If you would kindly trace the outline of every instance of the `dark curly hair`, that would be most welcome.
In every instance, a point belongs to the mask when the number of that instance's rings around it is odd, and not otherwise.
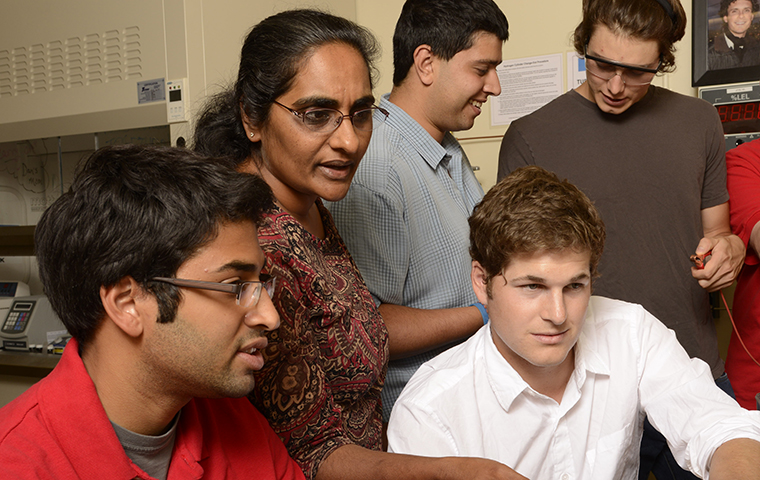
[[[675,43],[683,38],[686,28],[687,18],[684,10],[679,0],[659,0],[670,4],[673,14],[673,19],[658,0],[583,0],[583,17],[581,22],[577,27],[573,35],[574,48],[579,55],[584,56],[585,48],[597,26],[603,25],[616,34],[632,37],[641,40],[654,40],[658,43],[661,61],[661,71],[668,72],[675,70]]]

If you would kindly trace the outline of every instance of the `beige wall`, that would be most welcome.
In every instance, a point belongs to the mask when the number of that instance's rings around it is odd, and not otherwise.
[[[504,44],[503,59],[509,59],[559,53],[572,52],[570,36],[581,18],[581,0],[550,0],[541,4],[540,11],[534,2],[495,0],[508,18],[510,26],[510,39]],[[490,102],[470,131],[456,133],[463,145],[472,164],[481,168],[476,174],[485,190],[495,184],[500,139],[507,127],[490,125]],[[356,0],[357,21],[371,29],[378,36],[383,48],[383,56],[379,66],[382,75],[375,95],[388,92],[392,85],[392,37],[394,27],[404,0],[386,0],[379,2],[372,0]],[[691,87],[691,25],[687,24],[687,35],[677,45],[677,71],[659,79],[654,83],[688,95],[696,95],[696,90]],[[687,16],[691,17],[691,2],[682,0]],[[485,137],[495,137],[482,140],[466,140],[468,137]]]

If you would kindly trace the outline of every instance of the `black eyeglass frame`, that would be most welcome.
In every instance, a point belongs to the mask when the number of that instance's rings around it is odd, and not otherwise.
[[[587,50],[588,44],[584,45],[584,57],[591,60],[616,67],[648,73],[657,74],[662,65],[662,58],[660,58],[657,67],[653,69],[649,68],[631,65],[601,58],[594,55],[590,55]],[[649,82],[640,85],[648,85],[654,78]],[[614,76],[606,80],[611,80]]]
[[[151,281],[166,283],[181,287],[223,292],[235,294],[237,306],[241,304],[241,295],[246,285],[252,284],[256,284],[252,302],[248,307],[252,307],[258,304],[263,290],[267,290],[267,293],[273,292],[276,284],[277,277],[262,274],[259,281],[248,281],[233,283],[222,283],[196,280],[161,277],[153,277]]]
[[[320,133],[330,133],[336,130],[342,123],[345,118],[349,118],[353,127],[357,130],[365,132],[372,132],[380,123],[373,122],[373,127],[369,130],[365,130],[357,127],[354,123],[354,116],[361,112],[369,111],[373,112],[371,116],[374,118],[374,112],[381,112],[384,116],[384,121],[389,116],[389,112],[381,107],[373,105],[368,107],[362,108],[350,114],[344,114],[336,109],[328,107],[312,107],[302,111],[296,110],[274,100],[273,103],[280,106],[288,111],[301,120],[308,129]],[[313,130],[306,122],[305,115],[311,111],[315,111],[316,110],[325,110],[337,112],[340,115],[339,119],[332,129],[328,131]]]

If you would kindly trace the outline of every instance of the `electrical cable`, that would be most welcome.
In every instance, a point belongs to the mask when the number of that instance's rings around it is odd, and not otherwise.
[[[749,351],[741,337],[738,330],[724,295],[722,289],[720,292],[721,298],[725,307],[737,338],[747,354],[753,361],[756,364],[760,367],[760,364]]]

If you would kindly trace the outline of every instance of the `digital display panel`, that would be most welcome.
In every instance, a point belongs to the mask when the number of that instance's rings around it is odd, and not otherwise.
[[[735,103],[731,104],[715,105],[721,120],[725,134],[760,132],[760,100],[755,102]]]

